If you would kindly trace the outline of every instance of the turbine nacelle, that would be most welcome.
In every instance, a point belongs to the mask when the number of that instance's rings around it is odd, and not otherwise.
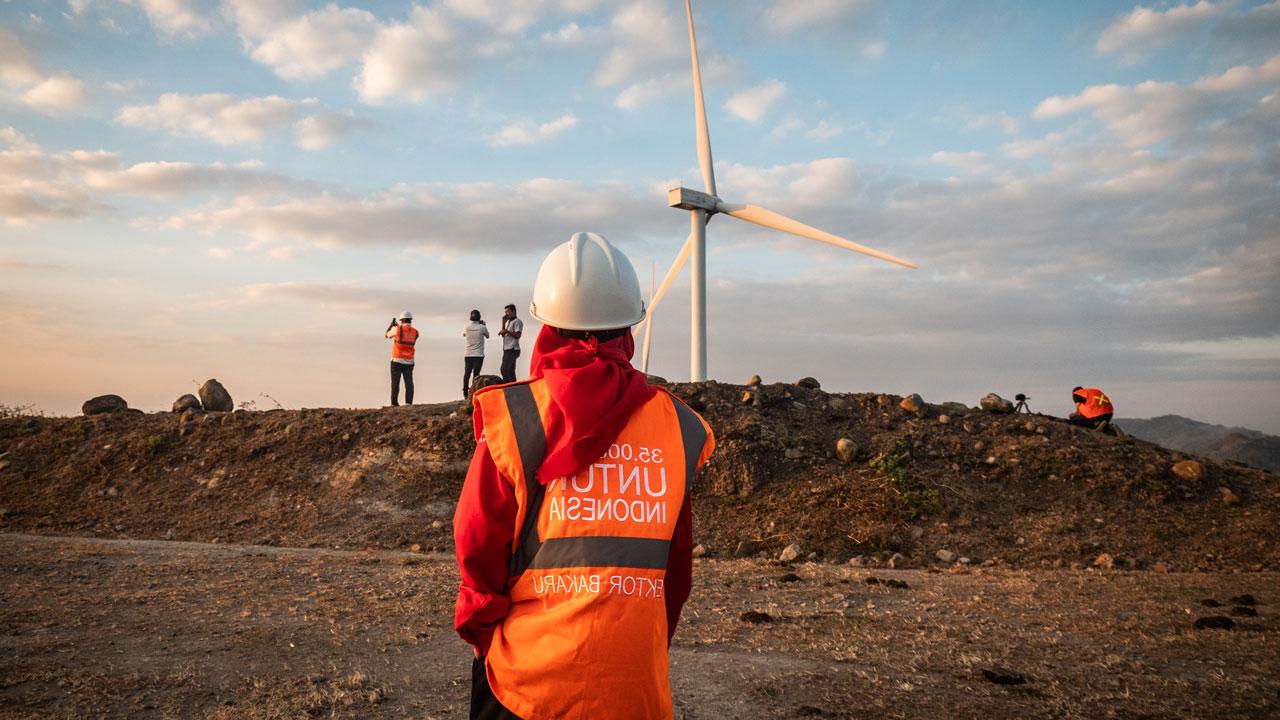
[[[719,211],[718,206],[722,203],[721,199],[714,195],[680,186],[668,190],[668,199],[669,207],[687,210],[703,210],[709,217]]]

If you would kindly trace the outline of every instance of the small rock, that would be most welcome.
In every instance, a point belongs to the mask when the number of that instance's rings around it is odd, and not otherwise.
[[[1197,619],[1192,626],[1196,629],[1214,629],[1231,630],[1236,625],[1229,617],[1223,616],[1205,616]]]
[[[170,541],[174,540],[175,536],[175,531],[171,528],[166,531],[164,538],[166,541]]]
[[[697,544],[692,551],[692,557],[698,558],[706,556],[708,552],[706,547],[702,544]]]
[[[1020,546],[1024,546],[1026,543],[1026,539],[1020,536],[1015,539],[1015,545]]]
[[[761,544],[759,540],[745,539],[739,542],[734,552],[734,557],[741,558],[753,556],[761,549]]]
[[[779,556],[779,560],[783,562],[792,562],[799,558],[803,553],[801,546],[793,543],[785,547]]]
[[[1201,599],[1200,603],[1202,606],[1214,608],[1219,607],[1222,605],[1220,602],[1215,599],[1211,598]]]
[[[1221,485],[1218,489],[1221,502],[1225,505],[1230,506],[1236,505],[1240,503],[1240,498],[1229,488]]]
[[[958,563],[964,565],[968,565],[972,563],[972,559],[968,557],[963,556],[958,559]]]
[[[835,412],[842,412],[848,408],[848,404],[842,397],[834,396],[828,400],[828,405],[829,409]]]
[[[8,460],[0,460],[0,471],[1,471],[7,468],[10,464]]]
[[[892,569],[896,569],[904,567],[907,559],[899,553],[894,553],[889,559],[887,563],[888,567]]]
[[[881,583],[885,586],[896,589],[908,589],[909,587],[905,581],[894,579],[886,579]]]
[[[107,497],[115,497],[120,493],[116,487],[109,487],[106,492]]]
[[[1255,617],[1259,614],[1255,608],[1248,606],[1234,606],[1231,611],[1231,616],[1246,617]]]
[[[754,387],[760,385],[762,381],[761,377],[757,374],[752,374],[748,379],[746,383],[747,387]]]
[[[82,406],[82,412],[85,416],[111,413],[124,412],[128,410],[127,402],[122,397],[112,394],[97,396],[84,402]]]
[[[190,410],[197,411],[201,410],[201,402],[195,395],[187,393],[181,396],[174,401],[171,409],[173,413],[181,415],[185,411]]]
[[[923,536],[925,531],[923,527],[916,525],[912,525],[909,529],[908,533],[912,540],[919,540]]]
[[[853,461],[858,455],[860,448],[854,441],[848,438],[840,438],[836,444],[836,453],[838,458],[843,462],[848,463]]]
[[[229,412],[235,409],[231,396],[224,386],[215,379],[210,378],[200,387],[198,393],[204,411]]]
[[[1200,463],[1194,460],[1185,460],[1175,464],[1171,468],[1171,472],[1178,477],[1189,482],[1195,482],[1201,479],[1203,473],[1203,469]]]
[[[655,375],[650,374],[646,376],[647,381],[649,384],[664,385],[668,385],[669,383],[667,379],[663,377]]]
[[[848,564],[855,567],[861,567],[866,565],[867,559],[864,555],[857,555],[852,557],[848,560]]]
[[[926,407],[923,399],[919,394],[913,393],[900,400],[899,407],[903,410],[911,413],[919,417],[925,415]]]
[[[1036,429],[1036,425],[1033,422],[1029,421],[1024,424],[1023,428],[1026,432],[1030,433],[1034,433]]]
[[[951,420],[950,416],[946,414],[941,414],[937,419],[938,423],[944,425],[950,424]]]
[[[794,448],[787,448],[784,453],[784,457],[789,460],[797,460],[804,457],[804,453],[800,449]]]
[[[779,582],[788,583],[800,582],[802,578],[794,573],[788,573],[779,578]]]
[[[955,553],[946,549],[940,549],[935,554],[936,559],[941,562],[949,564],[955,561],[956,557]]]
[[[502,378],[497,375],[481,375],[474,378],[469,391],[468,398],[474,397],[475,393],[484,388],[494,385],[502,384]],[[469,403],[466,408],[471,408]]]
[[[1161,573],[1169,573],[1169,568],[1166,563],[1162,562],[1156,562],[1152,568],[1154,572]]]
[[[805,717],[819,717],[825,714],[822,709],[814,706],[806,705],[802,705],[797,708],[795,715]]]
[[[1114,559],[1109,553],[1101,553],[1093,560],[1092,565],[1102,569],[1112,569],[1116,563]]]
[[[416,553],[421,552],[422,548],[421,544],[417,543],[412,543],[409,548],[410,552]]]
[[[1014,408],[1014,404],[1010,401],[1003,398],[997,394],[993,393],[989,393],[980,400],[980,407],[986,411],[995,414],[1008,414],[1013,412]]]
[[[741,402],[743,405],[752,403],[755,395],[755,393],[751,391],[743,391],[741,398]]]
[[[1237,605],[1245,605],[1252,606],[1257,604],[1256,598],[1250,594],[1243,594],[1230,598],[1230,603]]]
[[[444,527],[443,521],[437,519],[431,522],[431,529],[440,529]]]
[[[813,389],[820,389],[820,385],[819,381],[812,377],[803,377],[796,382],[797,386]]]
[[[744,622],[755,624],[768,623],[772,622],[773,618],[768,613],[750,610],[740,614],[740,620]]]
[[[997,459],[993,456],[988,455],[984,460],[985,464],[989,466],[993,466],[997,464]]]

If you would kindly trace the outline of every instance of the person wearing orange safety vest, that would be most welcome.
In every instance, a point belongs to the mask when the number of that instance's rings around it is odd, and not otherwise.
[[[643,319],[645,310],[634,268],[627,257],[596,233],[578,233],[547,256],[536,280],[530,314],[544,325],[534,345],[529,380],[480,389],[472,398],[476,448],[454,516],[455,546],[461,581],[455,609],[455,629],[473,648],[471,719],[672,719],[668,649],[691,585],[693,548],[690,491],[697,470],[707,462],[716,444],[709,425],[675,395],[653,385],[630,364],[635,347],[630,327]]]
[[[393,319],[385,335],[393,341],[391,363],[391,406],[398,406],[400,382],[404,379],[406,404],[412,405],[414,394],[413,373],[416,342],[420,333],[412,326],[413,317],[411,312],[407,310],[400,314],[398,320]]]
[[[1114,408],[1109,397],[1098,388],[1085,388],[1078,386],[1072,390],[1072,398],[1077,410],[1069,416],[1069,420],[1072,424],[1095,429],[1108,429],[1114,413]]]

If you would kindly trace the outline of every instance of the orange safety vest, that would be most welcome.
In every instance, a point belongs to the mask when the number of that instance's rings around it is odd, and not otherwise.
[[[393,341],[392,354],[392,359],[405,359],[412,360],[415,356],[415,345],[419,335],[418,331],[410,325],[399,324]]]
[[[694,476],[714,449],[714,438],[704,420],[680,400],[662,390],[632,415],[611,448],[598,461],[572,477],[554,478],[544,485],[536,476],[547,446],[543,420],[551,400],[546,382],[535,379],[481,391],[476,396],[489,451],[502,476],[512,483],[518,505],[508,585],[509,611],[495,631],[485,662],[490,687],[501,704],[525,720],[580,719],[657,719],[672,718],[664,583],[671,539]]]
[[[1103,415],[1113,414],[1114,408],[1107,395],[1097,388],[1083,388],[1072,395],[1083,397],[1085,402],[1076,402],[1077,411],[1086,418],[1091,419],[1097,418]]]

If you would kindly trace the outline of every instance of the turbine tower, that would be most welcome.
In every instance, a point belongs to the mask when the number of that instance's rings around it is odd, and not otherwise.
[[[691,293],[691,382],[706,381],[707,367],[706,330],[706,224],[716,214],[728,215],[757,225],[844,248],[909,268],[918,268],[914,263],[858,244],[758,206],[727,203],[718,197],[715,182],[709,132],[690,0],[685,0],[691,55],[697,151],[705,192],[682,187],[673,188],[668,191],[668,206],[690,211],[691,232],[656,293],[652,294],[644,325],[645,338],[642,365],[644,372],[648,371],[649,341],[652,313],[685,263],[691,259],[692,286]]]

